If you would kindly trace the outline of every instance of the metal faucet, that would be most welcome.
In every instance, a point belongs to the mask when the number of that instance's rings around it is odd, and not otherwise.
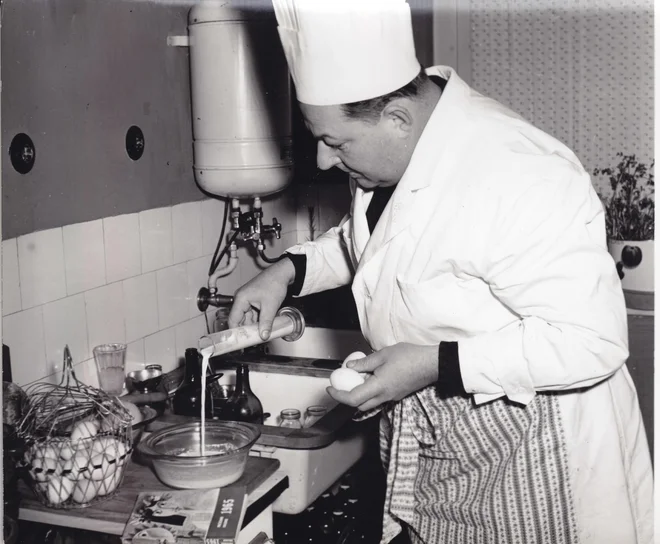
[[[225,295],[217,293],[217,289],[210,289],[206,287],[202,287],[198,292],[197,297],[197,306],[200,312],[205,312],[209,306],[218,307],[228,307],[232,305],[234,300],[234,296]]]
[[[263,261],[270,264],[277,262],[279,258],[268,258],[265,254],[264,237],[275,234],[276,238],[281,239],[282,226],[274,217],[272,225],[263,224],[263,211],[260,197],[255,197],[251,211],[241,212],[239,199],[232,199],[231,210],[231,225],[233,232],[230,238],[230,260],[228,266],[216,272],[209,277],[208,287],[201,287],[197,295],[197,307],[201,312],[205,312],[209,306],[218,307],[232,306],[235,297],[218,293],[215,284],[218,278],[233,271],[237,262],[237,250],[235,241],[240,240],[253,243],[256,248],[258,254]]]
[[[263,224],[263,212],[260,198],[255,198],[252,210],[247,212],[240,212],[238,205],[238,201],[234,201],[231,215],[232,221],[232,228],[239,232],[240,239],[244,241],[252,241],[257,245],[261,244],[263,235],[275,234],[278,239],[281,238],[281,232],[282,226],[274,217],[272,225]]]

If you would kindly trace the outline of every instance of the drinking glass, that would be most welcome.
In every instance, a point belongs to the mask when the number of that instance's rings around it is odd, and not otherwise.
[[[98,345],[92,349],[98,373],[100,389],[111,395],[121,395],[124,386],[125,370],[126,344],[114,343]]]

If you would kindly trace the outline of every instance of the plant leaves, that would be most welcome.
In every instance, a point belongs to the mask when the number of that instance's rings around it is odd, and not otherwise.
[[[654,167],[654,160],[649,166],[639,162],[634,154],[626,155],[617,151],[616,156],[620,158],[619,163],[613,168],[596,168],[593,172],[594,176],[603,176],[608,179],[612,194],[609,198],[601,198],[605,211],[607,234],[610,239],[638,241],[653,239],[654,235],[654,175],[652,171]]]

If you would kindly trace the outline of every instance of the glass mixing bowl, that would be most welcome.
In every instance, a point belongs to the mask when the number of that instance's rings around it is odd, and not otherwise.
[[[160,430],[143,439],[138,446],[139,453],[151,463],[154,471],[160,480],[170,487],[182,489],[198,489],[223,487],[237,481],[244,472],[250,448],[255,444],[261,433],[256,425],[240,422],[210,420],[205,422],[205,455],[200,455],[201,437],[201,421],[194,421],[169,427]]]

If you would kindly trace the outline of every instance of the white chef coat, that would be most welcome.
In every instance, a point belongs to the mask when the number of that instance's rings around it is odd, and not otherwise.
[[[432,67],[426,72],[449,80],[419,140],[410,163],[370,237],[366,212],[372,193],[353,185],[352,209],[340,225],[315,240],[287,250],[306,254],[307,268],[300,296],[351,283],[363,333],[375,351],[400,342],[434,346],[441,341],[458,341],[461,376],[477,407],[504,398],[528,406],[539,392],[569,392],[552,396],[560,429],[576,529],[569,542],[611,544],[651,542],[651,463],[635,390],[624,363],[628,355],[626,313],[620,282],[606,246],[603,208],[578,158],[566,147],[498,103],[471,90],[450,67]],[[396,438],[417,440],[419,447],[409,444],[390,459],[383,542],[389,541],[398,530],[398,519],[415,525],[414,470],[425,436],[433,433],[434,417],[426,430],[415,423],[414,410],[444,410],[425,389],[402,400],[387,416]]]

